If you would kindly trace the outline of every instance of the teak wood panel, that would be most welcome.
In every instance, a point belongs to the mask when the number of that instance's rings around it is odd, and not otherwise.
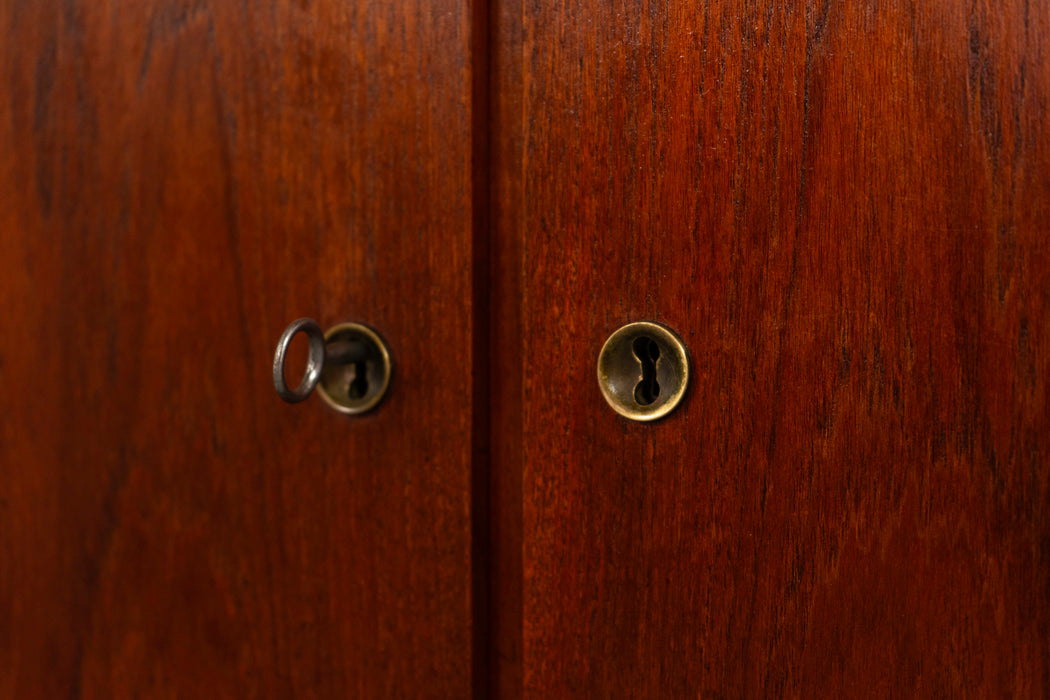
[[[1045,698],[1050,691],[1050,433],[1046,394],[1050,355],[1050,15],[1045,4],[1022,2],[723,2],[524,3],[521,15],[522,111],[501,116],[522,130],[523,287],[523,663],[525,696],[904,696],[995,695]],[[685,404],[665,420],[650,425],[626,422],[604,405],[595,380],[595,359],[604,339],[622,323],[642,319],[661,321],[679,332],[691,350],[694,374]]]
[[[472,322],[470,16],[465,2],[111,2],[0,2],[0,306],[4,320],[0,340],[0,696],[13,698],[163,696],[242,697],[467,697],[471,687],[470,485]],[[295,407],[280,403],[270,381],[270,354],[285,324],[306,314],[326,325],[353,319],[373,324],[392,347],[396,371],[389,396],[374,414],[352,420],[331,412],[316,398]],[[443,360],[433,348],[454,349],[456,362]]]

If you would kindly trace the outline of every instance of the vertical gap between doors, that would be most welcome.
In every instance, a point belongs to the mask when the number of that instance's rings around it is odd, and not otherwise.
[[[472,385],[471,526],[471,579],[472,659],[471,666],[473,695],[476,700],[495,697],[494,609],[497,604],[496,585],[493,563],[493,538],[490,524],[492,510],[490,501],[492,461],[491,456],[492,435],[490,379],[493,365],[491,357],[491,288],[493,284],[491,261],[493,247],[491,237],[491,95],[490,74],[492,53],[490,0],[474,0],[471,4],[470,52],[471,58],[471,127],[472,279]]]
[[[523,693],[523,502],[522,497],[523,433],[522,358],[524,338],[522,331],[523,210],[522,9],[520,0],[477,0],[471,8],[473,272],[473,432],[471,489],[473,654],[472,679],[474,698],[518,699]]]

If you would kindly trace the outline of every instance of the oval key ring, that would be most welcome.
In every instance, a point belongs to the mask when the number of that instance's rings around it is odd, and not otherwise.
[[[311,318],[300,318],[289,325],[279,339],[273,362],[273,380],[276,391],[283,400],[289,403],[297,403],[307,399],[320,380],[325,358],[325,340],[321,327]],[[298,387],[294,391],[288,387],[284,374],[285,355],[292,338],[300,331],[305,332],[309,341],[309,352],[305,374]]]

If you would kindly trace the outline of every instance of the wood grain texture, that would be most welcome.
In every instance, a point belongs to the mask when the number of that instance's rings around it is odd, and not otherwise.
[[[1050,13],[1044,3],[1008,2],[628,2],[527,3],[523,11],[524,411],[524,687],[528,697],[849,696],[1047,696],[1050,692],[1050,429],[1046,407],[1050,358]],[[663,321],[687,340],[695,370],[690,393],[676,413],[653,425],[627,423],[604,405],[594,378],[594,362],[604,339],[625,321]]]
[[[468,697],[471,687],[470,497],[472,364],[469,10],[465,3],[308,1],[243,3],[165,0],[137,3],[0,1],[0,388],[0,697]],[[305,314],[327,326],[345,319],[368,322],[387,338],[397,367],[389,398],[374,414],[351,420],[328,411],[316,397],[299,407],[281,404],[270,385],[270,355],[284,324]],[[449,363],[433,349],[448,348],[459,361]]]

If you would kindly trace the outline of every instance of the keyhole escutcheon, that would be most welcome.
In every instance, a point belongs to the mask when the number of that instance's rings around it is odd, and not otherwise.
[[[374,407],[387,391],[392,371],[392,362],[385,342],[372,328],[356,323],[345,323],[333,327],[325,333],[330,359],[326,364],[319,387],[322,398],[329,406],[340,412],[350,414],[364,413]]]
[[[609,335],[598,356],[597,373],[600,389],[607,403],[620,415],[635,421],[652,421],[666,415],[679,405],[685,393],[689,378],[689,359],[685,346],[677,334],[662,324],[644,321],[627,324]]]

